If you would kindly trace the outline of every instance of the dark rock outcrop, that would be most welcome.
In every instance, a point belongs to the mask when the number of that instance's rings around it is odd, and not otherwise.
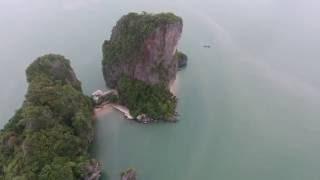
[[[95,160],[91,160],[90,163],[89,161],[85,167],[85,172],[87,173],[85,177],[84,176],[84,180],[99,180],[101,176],[101,166],[99,162]]]
[[[163,84],[168,87],[170,82],[175,79],[178,68],[178,60],[175,58],[178,42],[182,33],[183,23],[181,18],[171,13],[163,13],[154,15],[145,13],[140,14],[134,13],[130,13],[121,18],[113,29],[111,37],[109,41],[105,41],[103,45],[103,72],[107,87],[116,88],[118,82],[121,77],[125,75],[132,79],[140,80],[148,84]]]
[[[121,173],[121,180],[136,180],[136,171],[133,169],[131,168],[127,170],[126,171]]]
[[[176,56],[178,64],[178,69],[181,69],[186,67],[187,65],[188,58],[184,53],[177,51],[176,54]]]

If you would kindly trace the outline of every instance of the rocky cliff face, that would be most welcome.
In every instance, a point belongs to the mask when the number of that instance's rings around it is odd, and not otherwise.
[[[125,75],[133,79],[140,80],[150,85],[159,84],[169,86],[170,81],[174,80],[177,72],[178,62],[175,56],[178,42],[182,33],[183,23],[181,18],[170,13],[165,13],[152,15],[144,13],[140,14],[130,13],[127,15],[122,17],[112,31],[110,41],[105,41],[103,48],[104,59],[103,62],[103,71],[105,80],[107,85],[112,88],[115,88],[121,76]]]

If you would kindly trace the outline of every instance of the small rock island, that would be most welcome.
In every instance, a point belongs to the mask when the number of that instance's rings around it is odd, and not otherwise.
[[[136,120],[144,122],[151,122],[157,120],[162,120],[174,123],[177,119],[176,107],[177,103],[177,97],[170,92],[170,85],[175,81],[178,70],[186,66],[187,62],[187,56],[176,49],[182,32],[183,26],[182,18],[171,13],[149,14],[144,12],[142,13],[130,13],[122,17],[113,28],[110,40],[106,40],[103,44],[103,62],[102,60],[104,78],[107,86],[117,91],[118,95],[118,103],[128,108],[131,114]]]
[[[61,55],[49,54],[38,58],[26,69],[27,80],[29,84],[27,92],[22,106],[9,121],[0,132],[0,180],[32,180],[63,179],[67,180],[78,179],[83,179],[98,180],[101,172],[99,162],[89,157],[88,152],[89,146],[93,139],[93,104],[90,98],[84,95],[81,88],[81,84],[70,65],[70,62]]]

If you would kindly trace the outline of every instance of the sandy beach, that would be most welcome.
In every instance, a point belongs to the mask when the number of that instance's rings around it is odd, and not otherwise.
[[[176,96],[178,92],[178,84],[179,80],[177,75],[176,78],[173,82],[170,83],[170,92]]]
[[[100,107],[94,108],[94,113],[96,118],[102,117],[106,115],[114,110],[113,106],[110,104],[106,104]]]

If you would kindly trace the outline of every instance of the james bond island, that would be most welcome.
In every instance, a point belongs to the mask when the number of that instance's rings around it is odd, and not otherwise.
[[[178,69],[186,66],[187,56],[177,50],[178,42],[181,36],[183,25],[183,19],[171,13],[149,14],[144,12],[140,14],[136,13],[130,13],[122,17],[113,29],[110,40],[105,41],[102,48],[103,52],[103,62],[102,60],[104,78],[108,87],[117,90],[118,96],[118,103],[128,108],[132,118],[145,122],[150,122],[156,120],[162,120],[172,122],[177,120],[176,113],[177,98],[170,91],[170,86],[175,80]]]

